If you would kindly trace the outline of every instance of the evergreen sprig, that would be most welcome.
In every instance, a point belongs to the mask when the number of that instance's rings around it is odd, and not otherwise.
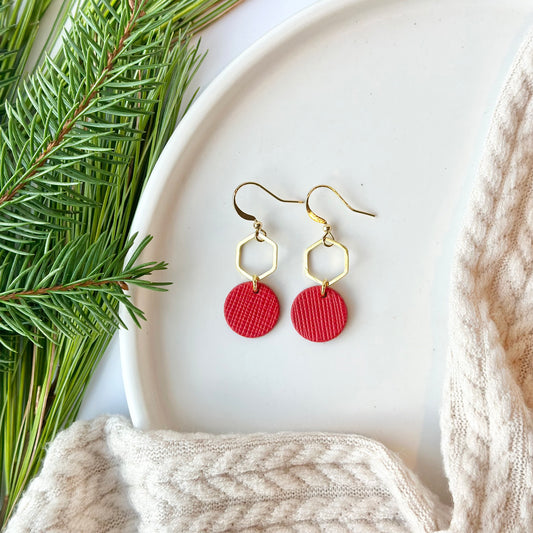
[[[63,27],[60,46],[51,38],[45,49],[55,53],[43,54],[38,67],[26,81],[20,78],[34,34],[47,0],[30,16],[24,38],[1,40],[25,19],[24,6],[39,6],[38,0],[18,0],[12,5],[0,0],[0,66],[13,61],[13,68],[0,75],[0,291],[0,393],[3,399],[0,413],[1,499],[0,524],[5,524],[24,487],[39,468],[46,445],[59,430],[75,420],[85,389],[115,330],[121,323],[117,307],[122,303],[137,323],[143,312],[132,305],[125,290],[132,284],[161,291],[164,284],[151,282],[146,276],[165,267],[165,262],[135,263],[150,238],[138,243],[127,235],[141,191],[181,112],[187,111],[183,97],[202,59],[198,44],[191,45],[192,35],[242,0],[81,0],[70,23],[65,24],[64,12],[75,0],[64,0],[55,28]]]
[[[55,60],[47,57],[44,66],[23,86],[14,105],[6,104],[7,127],[0,129],[2,148],[0,155],[0,248],[18,253],[37,238],[48,238],[51,223],[57,229],[72,222],[82,207],[88,203],[83,187],[78,191],[72,186],[102,184],[102,177],[109,177],[110,167],[129,164],[128,154],[114,149],[121,144],[139,141],[141,133],[135,126],[134,119],[149,112],[158,103],[154,100],[161,70],[169,67],[161,50],[169,45],[172,11],[169,7],[173,2],[159,2],[158,10],[150,10],[146,1],[139,1],[137,7],[130,12],[114,9],[110,0],[102,0],[109,11],[109,16],[91,17],[90,13],[101,14],[95,2],[90,0],[90,12],[81,11],[72,29],[65,32],[63,52]],[[166,24],[167,31],[155,40],[151,33]]]
[[[152,262],[136,265],[135,260],[139,253],[149,242],[149,237],[143,241],[132,258],[125,264],[125,258],[133,243],[131,238],[124,247],[118,239],[108,245],[104,235],[91,244],[87,234],[63,245],[59,243],[47,250],[38,259],[28,255],[12,254],[14,261],[9,263],[0,257],[0,344],[12,352],[15,348],[3,340],[2,333],[15,333],[38,345],[43,337],[54,343],[58,332],[67,337],[90,334],[97,323],[103,330],[116,328],[123,323],[116,311],[116,303],[122,303],[135,321],[145,318],[142,311],[134,306],[129,298],[123,291],[128,289],[128,284],[155,289],[161,287],[163,283],[150,283],[143,278],[156,270],[163,270],[167,265],[162,262]],[[12,357],[0,362],[6,364]]]

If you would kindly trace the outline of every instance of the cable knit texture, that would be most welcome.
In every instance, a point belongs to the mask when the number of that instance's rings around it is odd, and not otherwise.
[[[533,532],[533,177],[533,43],[530,37],[521,51],[505,87],[494,118],[466,223],[459,243],[453,275],[450,317],[450,345],[441,422],[443,434],[442,451],[454,504],[452,510],[439,502],[394,455],[379,443],[359,436],[313,433],[229,435],[181,434],[169,431],[143,432],[132,428],[124,418],[112,417],[77,423],[59,435],[49,449],[40,475],[32,482],[20,502],[7,529],[8,533],[41,531],[70,532],[144,531],[242,532],[423,532],[448,531],[452,533]]]
[[[389,532],[401,533],[414,530],[431,531],[446,520],[446,513],[392,453],[378,443],[359,436],[283,433],[279,434],[233,435],[176,434],[170,431],[144,432],[132,428],[126,420],[118,417],[103,417],[90,422],[79,422],[58,436],[48,453],[40,476],[32,482],[9,526],[8,531],[71,531],[75,523],[77,531],[92,532],[117,531],[184,531],[205,532],[242,531],[294,532],[332,531]]]
[[[468,215],[456,255],[451,298],[450,323],[450,345],[441,424],[443,431],[442,449],[454,503],[451,531],[533,532],[533,358],[533,36],[530,36],[518,55],[496,110]]]

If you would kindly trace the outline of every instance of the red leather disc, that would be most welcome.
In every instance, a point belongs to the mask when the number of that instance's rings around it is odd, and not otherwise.
[[[257,292],[253,293],[253,282],[245,282],[238,285],[230,292],[226,298],[224,306],[224,315],[228,324],[232,330],[244,337],[253,338],[262,336],[269,332],[273,328],[277,321],[279,316],[279,302],[274,292],[266,285],[259,283],[257,285]]]
[[[314,286],[302,291],[295,299],[292,305],[291,312],[291,318],[294,326],[299,334],[310,341],[319,342],[329,341],[339,335],[345,326],[347,321],[347,310],[346,305],[342,297],[335,291],[328,287],[323,298],[321,294],[322,286]]]

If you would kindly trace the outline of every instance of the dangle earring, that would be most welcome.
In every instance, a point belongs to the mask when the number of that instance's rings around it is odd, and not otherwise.
[[[274,292],[266,285],[259,282],[276,270],[278,257],[278,245],[268,237],[260,222],[252,215],[241,210],[236,201],[236,195],[240,188],[246,185],[254,185],[262,189],[280,202],[291,203],[305,203],[300,200],[286,200],[277,196],[260,184],[255,182],[244,182],[234,190],[233,205],[238,215],[246,220],[253,221],[254,232],[247,236],[237,244],[236,253],[236,269],[250,281],[239,284],[227,295],[224,305],[224,317],[232,330],[242,336],[252,338],[263,336],[273,329],[279,317],[279,302]],[[253,274],[244,269],[241,263],[242,250],[245,245],[254,239],[259,242],[268,244],[272,249],[272,267],[260,274]]]
[[[339,335],[347,323],[347,308],[343,299],[331,286],[345,276],[349,269],[349,253],[347,248],[333,237],[330,226],[325,219],[317,215],[309,206],[309,198],[315,190],[322,187],[329,189],[336,194],[351,211],[374,217],[374,214],[354,209],[346,201],[334,188],[328,185],[317,185],[310,190],[306,199],[306,211],[311,219],[323,225],[324,236],[312,244],[304,251],[304,271],[306,276],[320,285],[304,289],[295,299],[291,308],[291,319],[295,328],[300,335],[310,341],[319,342],[329,341]],[[309,258],[311,251],[322,245],[329,248],[335,246],[342,250],[344,257],[344,269],[340,274],[329,280],[321,280],[312,273],[309,264]]]

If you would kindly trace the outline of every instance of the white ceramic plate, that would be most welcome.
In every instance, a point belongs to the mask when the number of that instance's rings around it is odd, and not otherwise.
[[[512,58],[533,19],[533,6],[527,1],[418,0],[374,1],[330,1],[318,4],[272,32],[234,62],[201,96],[170,140],[142,198],[132,230],[156,237],[141,259],[167,259],[170,268],[158,278],[174,282],[167,294],[132,290],[133,301],[147,312],[148,321],[141,331],[131,328],[121,334],[121,352],[126,392],[133,421],[137,426],[187,431],[234,432],[309,430],[353,432],[376,438],[398,453],[441,497],[447,492],[440,459],[439,407],[447,345],[447,297],[454,246],[495,103]],[[376,220],[351,213],[328,191],[317,192],[312,206],[333,224],[335,237],[351,250],[351,273],[335,286],[348,304],[349,323],[338,339],[318,345],[304,340],[292,329],[290,303],[301,290],[313,284],[303,276],[302,251],[321,235],[321,227],[307,217],[303,206],[281,205],[254,187],[241,190],[240,205],[261,219],[270,237],[279,243],[279,269],[265,281],[279,295],[281,318],[272,332],[259,339],[245,339],[233,333],[224,321],[223,304],[227,293],[243,280],[234,267],[235,244],[252,230],[251,224],[239,218],[232,208],[232,191],[240,183],[254,178],[284,197],[303,197],[314,184],[330,183],[358,208],[377,211]]]

